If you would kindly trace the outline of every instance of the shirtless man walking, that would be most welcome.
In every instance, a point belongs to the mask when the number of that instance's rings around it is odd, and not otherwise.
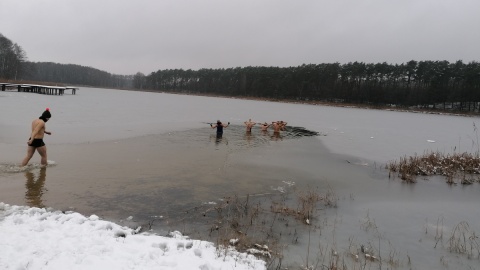
[[[44,141],[43,143],[44,134],[52,135],[50,131],[46,131],[45,123],[51,118],[51,114],[48,107],[37,120],[36,118],[32,123],[32,132],[29,139],[27,143],[28,145],[27,154],[23,160],[21,166],[26,166],[32,157],[36,150],[40,154],[41,158],[41,165],[47,165],[47,151]]]

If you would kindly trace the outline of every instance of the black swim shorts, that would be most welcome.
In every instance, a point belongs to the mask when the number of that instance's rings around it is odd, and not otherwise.
[[[43,140],[44,139],[34,139],[31,144],[28,145],[34,147],[36,147],[34,148],[45,146],[45,144]]]

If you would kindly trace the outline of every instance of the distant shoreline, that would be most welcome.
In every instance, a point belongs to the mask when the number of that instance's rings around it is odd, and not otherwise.
[[[133,89],[107,88],[103,87],[87,86],[77,86],[80,87],[97,88],[108,89],[130,91],[158,93],[172,94],[194,96],[214,97],[247,100],[263,101],[293,104],[314,105],[327,106],[345,108],[351,108],[364,109],[379,110],[400,112],[419,113],[428,114],[445,115],[471,117],[480,116],[480,113],[470,112],[448,111],[420,108],[404,108],[396,107],[371,105],[351,103],[343,103],[320,101],[303,101],[288,99],[279,99],[256,97],[234,96],[218,95],[193,93],[161,91],[142,89],[143,90]],[[14,82],[11,80],[7,80],[7,82],[14,83],[28,83],[45,84],[46,82],[38,82],[26,81]],[[48,83],[60,86],[65,86],[61,83],[53,83],[49,82]]]
[[[172,92],[149,90],[125,89],[114,89],[118,90],[135,91],[142,92],[161,93],[194,96],[214,97],[247,100],[262,101],[284,103],[292,104],[313,105],[327,106],[345,108],[353,108],[362,109],[379,110],[400,112],[419,113],[427,114],[444,115],[458,116],[471,117],[480,116],[480,113],[468,112],[448,111],[428,109],[424,109],[418,108],[414,109],[394,107],[384,106],[379,106],[362,104],[348,103],[342,103],[319,101],[302,101],[287,99],[278,99],[255,97],[233,96],[215,95],[192,93],[176,92]]]

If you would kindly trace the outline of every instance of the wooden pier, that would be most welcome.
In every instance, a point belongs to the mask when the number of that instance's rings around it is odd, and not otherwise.
[[[11,90],[16,90],[19,92],[28,92],[49,95],[63,95],[65,92],[70,90],[72,95],[75,95],[78,89],[77,87],[73,87],[67,86],[68,87],[58,86],[50,86],[30,84],[22,84],[8,83],[4,83],[0,82],[1,88],[2,91]]]

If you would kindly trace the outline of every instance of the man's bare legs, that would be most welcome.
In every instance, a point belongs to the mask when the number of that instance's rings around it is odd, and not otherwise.
[[[27,152],[27,154],[23,160],[21,166],[26,166],[35,153],[35,148],[41,157],[41,165],[47,165],[47,151],[46,146],[39,147],[37,148],[30,146],[29,145]]]
[[[37,148],[37,152],[41,155],[41,165],[48,165],[47,156],[47,151],[46,146],[42,146]]]
[[[27,165],[29,161],[32,157],[35,152],[35,147],[29,146],[27,149],[27,154],[23,160],[21,165],[22,167]]]

